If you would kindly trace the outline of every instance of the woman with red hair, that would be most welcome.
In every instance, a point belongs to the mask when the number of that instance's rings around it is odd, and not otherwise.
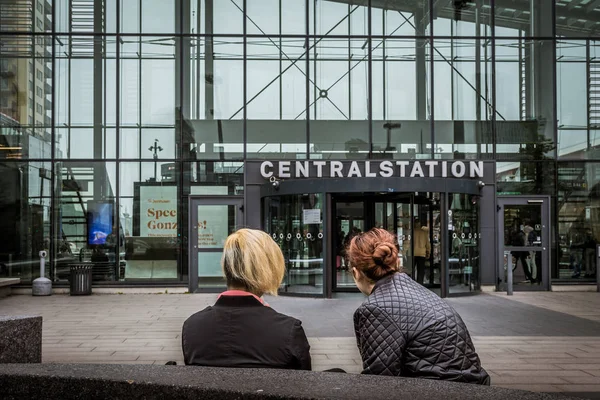
[[[359,290],[368,297],[354,314],[355,334],[363,362],[364,374],[372,374],[426,378],[490,385],[489,375],[482,367],[466,326],[456,311],[439,297],[413,280],[399,269],[397,238],[386,230],[376,228],[352,238],[348,248],[349,266]]]

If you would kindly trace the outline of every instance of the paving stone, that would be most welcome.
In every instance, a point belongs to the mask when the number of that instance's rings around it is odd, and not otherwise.
[[[564,296],[560,293],[515,294],[512,299],[498,294],[464,298],[454,298],[447,300],[462,316],[470,331],[485,368],[499,382],[492,384],[515,388],[540,391],[599,391],[593,379],[600,379],[600,323],[600,295],[589,293]],[[0,300],[0,309],[10,314],[24,313],[43,316],[43,362],[164,364],[168,361],[176,361],[183,365],[181,349],[181,326],[187,317],[215,301],[216,295],[126,295],[120,296],[94,295],[84,299],[58,295],[40,300],[29,296],[14,296]],[[268,302],[277,310],[302,320],[311,345],[314,369],[343,368],[352,373],[359,373],[362,369],[352,324],[352,313],[363,300],[363,296],[349,296],[332,300],[326,299],[268,298]]]

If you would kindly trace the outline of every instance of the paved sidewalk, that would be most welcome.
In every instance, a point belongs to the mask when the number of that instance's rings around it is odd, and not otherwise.
[[[448,300],[459,312],[468,326],[483,364],[492,377],[492,385],[545,392],[578,392],[594,398],[600,398],[600,323],[597,319],[600,295],[592,293],[519,293],[511,298],[501,294],[456,298]],[[215,294],[155,294],[151,295],[95,295],[88,297],[72,297],[65,295],[54,295],[50,297],[14,296],[0,300],[0,314],[31,314],[44,316],[43,349],[43,362],[163,364],[171,360],[182,362],[180,333],[183,322],[188,316],[214,302]],[[335,299],[316,299],[281,297],[266,299],[274,308],[302,320],[312,348],[313,367],[316,371],[339,366],[354,374],[361,371],[361,362],[353,335],[352,314],[363,298],[359,295],[345,295]]]

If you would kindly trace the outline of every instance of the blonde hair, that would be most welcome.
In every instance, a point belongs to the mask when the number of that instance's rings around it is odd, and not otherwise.
[[[225,242],[221,264],[228,287],[243,288],[256,295],[260,296],[265,293],[276,295],[285,273],[285,265],[283,255],[279,247],[271,237],[263,231],[251,229],[241,229],[228,236]]]

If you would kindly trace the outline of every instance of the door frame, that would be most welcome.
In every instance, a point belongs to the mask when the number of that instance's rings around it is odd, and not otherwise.
[[[531,286],[513,285],[513,290],[520,291],[550,291],[551,255],[551,231],[550,227],[551,219],[551,209],[550,196],[538,195],[521,195],[517,196],[497,196],[497,227],[498,231],[497,240],[497,248],[498,250],[496,271],[498,275],[498,284],[497,291],[504,291],[508,290],[507,284],[504,280],[504,210],[506,206],[517,205],[529,205],[541,203],[542,231],[542,243],[541,247],[542,257],[542,284],[538,286]],[[523,247],[522,250],[540,250],[540,247]],[[513,247],[505,246],[510,249]]]
[[[333,194],[332,199],[331,213],[332,235],[330,241],[332,244],[332,249],[328,264],[332,266],[327,273],[331,276],[331,287],[328,293],[359,293],[358,287],[337,287],[337,277],[336,262],[337,250],[335,245],[338,241],[337,222],[337,215],[338,203],[350,202],[363,202],[364,216],[363,220],[364,222],[365,231],[371,229],[375,221],[375,203],[393,204],[393,220],[395,225],[397,222],[397,209],[396,205],[399,203],[410,205],[411,215],[411,219],[415,217],[412,213],[415,203],[415,194],[411,192],[397,192],[399,193],[371,194],[371,193],[360,196],[354,196],[350,194]],[[414,236],[414,227],[411,222],[410,236]],[[387,230],[387,219],[382,222]],[[412,247],[414,243],[411,239],[411,255],[413,252]],[[384,213],[387,211],[384,207]]]
[[[244,197],[222,196],[189,196],[188,211],[188,263],[189,285],[188,289],[190,293],[199,292],[215,292],[215,289],[205,289],[197,287],[199,279],[198,274],[198,231],[197,227],[198,217],[198,205],[223,205],[227,206],[231,205],[236,206],[236,229],[244,225],[243,221]],[[220,249],[206,249],[205,252],[218,251]]]

